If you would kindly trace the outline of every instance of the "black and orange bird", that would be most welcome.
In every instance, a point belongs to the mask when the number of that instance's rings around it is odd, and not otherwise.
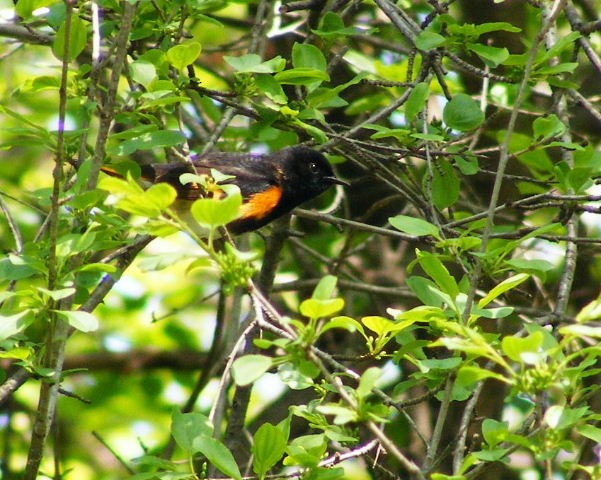
[[[212,169],[231,177],[220,184],[233,184],[239,187],[243,200],[239,218],[227,225],[227,229],[231,234],[236,235],[258,229],[324,192],[333,185],[348,185],[348,183],[336,177],[330,164],[323,154],[313,149],[303,146],[294,146],[272,153],[261,155],[227,152],[211,153],[191,158],[191,162],[182,162],[146,165],[141,167],[141,181],[146,185],[166,183],[174,187],[177,192],[177,212],[187,218],[186,212],[194,201],[207,195],[206,190],[193,183],[182,184],[179,177],[185,173],[210,174]],[[111,167],[104,167],[103,171],[111,175],[117,174]]]

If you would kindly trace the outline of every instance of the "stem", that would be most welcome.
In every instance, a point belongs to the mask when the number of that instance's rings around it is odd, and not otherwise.
[[[504,141],[501,145],[499,162],[486,217],[486,225],[482,236],[481,253],[485,255],[494,225],[494,218],[504,177],[504,174],[510,158],[509,147],[516,125],[517,118],[522,104],[526,98],[528,86],[539,48],[547,33],[567,0],[555,0],[551,13],[542,26],[530,50],[524,73],[517,97],[510,116]],[[477,257],[476,264],[471,279],[471,287],[468,293],[464,314],[465,320],[469,317],[483,269],[481,259]]]
[[[53,310],[55,306],[53,301],[48,312],[49,324],[45,340],[46,352],[42,361],[42,365],[53,370],[52,374],[41,383],[38,404],[27,461],[24,480],[33,480],[37,478],[44,451],[44,447],[48,438],[55,413],[64,358],[64,353],[69,327],[68,323],[59,318]],[[51,207],[49,215],[49,249],[47,262],[48,268],[48,290],[55,290],[59,285],[59,273],[57,251],[59,212],[59,207],[63,177],[63,168],[65,157],[65,126],[70,48],[69,42],[65,41],[64,45],[60,87],[59,92],[59,118],[56,159],[53,171],[53,188],[51,198]],[[66,1],[65,38],[70,38],[73,14],[73,5]]]
[[[111,75],[107,89],[106,101],[100,112],[100,121],[91,168],[87,184],[88,188],[92,191],[96,186],[100,170],[104,160],[108,137],[114,118],[116,103],[118,86],[122,71],[126,63],[128,40],[138,3],[133,4],[128,1],[123,2],[124,9],[118,36],[115,42],[115,49]]]

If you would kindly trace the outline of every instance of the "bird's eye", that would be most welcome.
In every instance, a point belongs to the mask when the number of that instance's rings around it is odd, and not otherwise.
[[[314,174],[317,173],[318,173],[319,169],[317,163],[313,162],[310,162],[308,166],[309,167],[309,171]]]

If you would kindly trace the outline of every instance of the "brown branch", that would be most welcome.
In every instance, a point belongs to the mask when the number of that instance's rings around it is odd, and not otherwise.
[[[193,371],[203,368],[207,353],[190,350],[167,351],[149,347],[125,352],[110,352],[106,351],[68,356],[64,361],[64,370],[75,370],[84,369],[88,372],[104,371],[108,370],[122,373],[134,373],[142,370],[159,369],[169,369],[183,371]]]
[[[4,23],[0,25],[0,37],[6,37],[21,41],[25,43],[44,45],[51,45],[54,41],[54,36],[37,31],[30,27],[26,27],[18,25]]]

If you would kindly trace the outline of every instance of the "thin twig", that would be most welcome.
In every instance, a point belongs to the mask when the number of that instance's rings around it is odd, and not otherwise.
[[[55,311],[59,305],[53,302],[50,306],[48,326],[45,339],[46,350],[42,362],[43,366],[52,370],[51,376],[41,383],[37,410],[29,448],[24,479],[29,480],[36,480],[43,457],[45,445],[47,441],[55,414],[64,358],[64,351],[68,335],[69,325]],[[53,170],[53,183],[50,212],[48,218],[49,249],[47,258],[48,274],[47,287],[51,292],[59,287],[59,278],[57,249],[59,233],[59,207],[63,178],[63,170],[65,159],[65,126],[67,99],[67,86],[69,70],[70,47],[69,42],[64,42],[62,54],[61,83],[59,89],[59,106],[57,144],[56,158]],[[65,37],[70,38],[73,15],[73,4],[66,2]]]

